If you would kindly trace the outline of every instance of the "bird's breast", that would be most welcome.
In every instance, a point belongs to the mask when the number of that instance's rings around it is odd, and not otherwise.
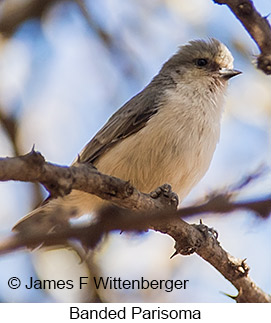
[[[155,114],[141,130],[118,143],[107,152],[98,160],[97,167],[101,172],[130,181],[137,189],[148,193],[164,183],[170,184],[175,192],[179,194],[180,199],[186,196],[194,185],[198,182],[205,173],[208,168],[219,137],[219,124],[210,124],[206,115],[199,116],[188,111],[178,102],[174,102],[167,106],[163,106],[156,115]]]

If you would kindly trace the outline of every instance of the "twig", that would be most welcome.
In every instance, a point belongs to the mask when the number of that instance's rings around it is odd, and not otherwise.
[[[250,0],[212,0],[216,3],[221,5],[223,4],[227,5],[244,27],[256,43],[260,51],[257,61],[257,67],[261,70],[266,74],[271,75],[271,26],[266,17],[262,17],[259,13],[254,6],[253,2]]]
[[[13,3],[7,1],[3,5],[1,9],[0,29],[0,33],[1,33],[6,37],[11,37],[20,25],[25,21],[29,19],[36,18],[40,18],[52,4],[62,1],[67,1],[65,0],[44,0],[40,1],[33,0],[29,1],[25,1]]]
[[[77,4],[82,14],[90,28],[96,32],[96,33],[107,47],[109,48],[112,47],[113,43],[113,40],[110,34],[107,33],[102,27],[97,24],[96,23],[90,13],[86,8],[85,4],[83,0],[74,0]]]

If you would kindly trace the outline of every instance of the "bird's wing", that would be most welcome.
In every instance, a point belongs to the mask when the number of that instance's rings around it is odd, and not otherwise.
[[[115,113],[111,117],[108,121],[83,149],[79,157],[80,162],[87,163],[87,162],[92,163],[100,156],[118,142],[143,128],[151,117],[158,111],[158,107],[156,103],[156,96],[152,92],[150,88],[147,95],[145,95],[146,91],[142,91],[130,100]]]
[[[104,126],[84,148],[79,158],[80,162],[88,163],[92,163],[103,153],[109,149],[116,143],[134,133],[138,131],[145,126],[147,122],[158,110],[156,103],[155,95],[149,91],[147,93],[143,91],[134,97],[129,101],[114,114],[112,116]],[[41,230],[51,230],[54,223],[64,225],[66,222],[61,223],[62,217],[55,217],[55,214],[50,211],[53,206],[53,204],[48,203],[54,199],[49,196],[41,205],[17,223],[13,228],[14,231],[25,232],[38,223]],[[40,224],[42,218],[42,227]]]

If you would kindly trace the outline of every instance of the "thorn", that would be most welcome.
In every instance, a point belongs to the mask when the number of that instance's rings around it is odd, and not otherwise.
[[[202,219],[200,219],[200,225],[204,224],[203,223]]]
[[[244,258],[241,263],[241,267],[244,271],[244,274],[247,275],[250,269],[246,262],[247,258]]]
[[[33,144],[31,151],[31,153],[34,153],[35,151],[35,144]]]
[[[79,153],[77,156],[77,163],[80,163],[81,159],[81,157]]]
[[[170,257],[170,259],[171,259],[180,253],[176,250]]]
[[[227,293],[223,292],[221,292],[222,294],[234,300],[236,300],[238,296],[239,295],[233,296],[235,295],[231,295]]]

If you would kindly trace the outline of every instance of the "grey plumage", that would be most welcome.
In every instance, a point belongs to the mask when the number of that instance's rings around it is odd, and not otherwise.
[[[169,183],[182,200],[207,171],[219,138],[223,99],[227,84],[227,79],[241,72],[233,70],[233,59],[231,54],[225,46],[214,38],[207,41],[192,41],[184,46],[163,65],[160,71],[153,79],[148,86],[120,108],[85,147],[80,155],[80,162],[86,162],[93,163],[101,172],[130,181],[141,191],[148,192],[165,183]],[[34,230],[45,233],[60,226],[66,225],[69,218],[97,210],[105,202],[97,197],[86,193],[75,190],[63,198],[54,199],[32,212],[24,218],[13,228],[17,231],[24,232]]]

